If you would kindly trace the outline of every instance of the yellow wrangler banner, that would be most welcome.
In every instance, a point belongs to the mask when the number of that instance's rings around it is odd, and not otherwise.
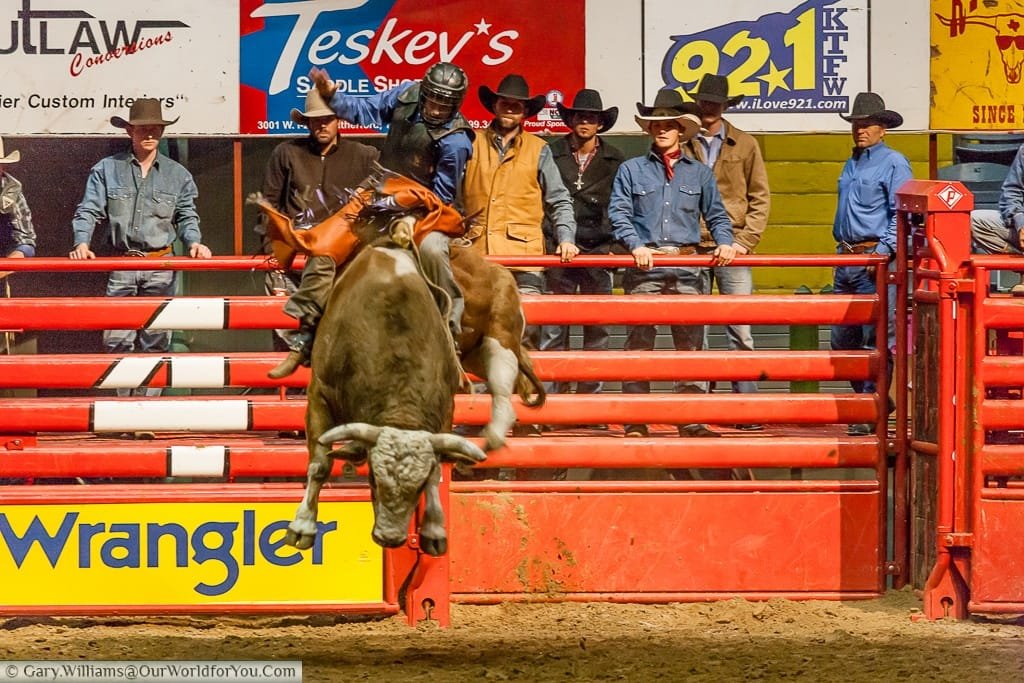
[[[282,544],[286,529],[297,505],[293,502],[195,502],[40,505],[0,505],[0,596],[1,606],[287,604],[375,603],[383,600],[383,552],[371,541],[372,507],[369,502],[320,502],[319,533],[314,547],[304,552]]]
[[[933,129],[971,130],[1004,130],[1024,128],[1024,84],[1021,77],[1024,64],[1024,4],[1011,0],[932,0],[930,9],[932,98],[929,125]]]

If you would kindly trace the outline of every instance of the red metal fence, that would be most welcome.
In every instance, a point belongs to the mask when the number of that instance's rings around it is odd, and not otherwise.
[[[456,480],[444,477],[451,552],[439,559],[421,555],[414,534],[406,548],[385,553],[382,602],[357,605],[354,611],[396,610],[402,584],[410,622],[429,616],[447,624],[449,601],[558,600],[677,601],[725,598],[865,598],[881,594],[890,573],[899,586],[907,573],[905,397],[899,394],[895,437],[887,433],[887,396],[853,394],[844,389],[796,395],[773,390],[752,394],[552,395],[540,410],[516,406],[520,422],[555,426],[642,423],[658,425],[764,423],[767,431],[752,435],[725,428],[720,439],[684,439],[655,428],[650,438],[628,439],[598,430],[550,430],[541,438],[513,438],[487,461],[487,468],[551,468],[630,469],[635,479],[568,481]],[[234,499],[301,497],[298,483],[242,483],[264,478],[305,477],[304,447],[274,438],[274,431],[303,429],[302,397],[240,395],[235,389],[302,385],[304,373],[277,384],[264,377],[277,353],[222,353],[122,357],[94,354],[0,357],[0,387],[100,391],[145,385],[206,390],[206,395],[124,399],[98,395],[0,399],[0,477],[25,480],[174,479],[128,490],[119,485],[2,487],[0,509],[49,501],[144,500],[157,496],[186,500],[192,491]],[[756,266],[875,265],[879,295],[780,296],[542,296],[523,301],[528,321],[538,324],[657,324],[874,325],[885,339],[887,264],[881,255],[740,257],[736,264]],[[755,351],[534,353],[542,380],[679,380],[839,381],[873,379],[886,386],[883,351]],[[0,299],[0,328],[22,330],[135,328],[188,329],[244,329],[288,327],[277,297],[229,297]],[[83,262],[41,259],[0,261],[0,270],[153,269],[254,269],[252,258],[168,259],[157,264],[130,259]],[[178,605],[0,605],[0,612],[211,611],[219,607]],[[674,481],[662,476],[665,469],[754,468],[757,478],[745,481]],[[456,400],[456,423],[478,426],[489,418],[489,397],[465,394]],[[304,611],[345,609],[339,604],[274,603],[235,602],[222,609]],[[101,437],[103,432],[157,431],[156,441],[127,443]],[[627,257],[584,257],[576,265],[627,266]],[[874,436],[846,436],[848,423],[875,423]],[[705,257],[666,257],[658,265],[704,265]],[[363,500],[367,490],[349,478],[338,489]],[[897,387],[906,375],[905,354],[897,354]],[[887,522],[892,514],[894,550],[887,552]],[[894,457],[895,487],[890,486],[887,453]]]

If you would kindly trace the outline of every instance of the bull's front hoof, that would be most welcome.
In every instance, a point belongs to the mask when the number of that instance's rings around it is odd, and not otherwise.
[[[499,433],[499,432],[488,427],[483,431],[482,435],[484,438],[484,451],[488,452],[500,449],[504,447],[506,443],[506,438],[503,432]]]
[[[429,555],[436,557],[445,554],[447,550],[447,541],[446,537],[442,537],[436,539],[420,536],[420,546],[423,551]]]
[[[305,550],[311,548],[315,541],[315,534],[302,534],[289,528],[286,532],[284,540],[285,544],[296,548],[300,550]]]

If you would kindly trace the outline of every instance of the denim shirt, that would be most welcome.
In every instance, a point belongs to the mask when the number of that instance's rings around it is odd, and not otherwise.
[[[27,257],[35,256],[36,235],[32,221],[31,212],[24,195],[21,182],[5,171],[0,178],[0,257],[5,257],[13,251],[19,251]]]
[[[854,151],[854,155],[847,161],[838,181],[838,200],[833,229],[833,237],[838,242],[880,241],[875,253],[894,254],[896,250],[896,190],[913,176],[908,160],[901,154],[881,142],[870,147]]]
[[[1012,163],[1002,186],[998,204],[999,211],[1006,225],[1019,230],[1024,227],[1024,146],[1020,147]]]
[[[733,245],[733,236],[731,220],[726,212],[712,170],[699,161],[682,155],[675,165],[673,179],[667,182],[664,165],[658,155],[650,152],[645,156],[629,159],[621,165],[614,179],[608,213],[616,239],[630,251],[646,245],[651,247],[666,246],[697,245],[700,240],[700,218],[704,219],[717,245]]]
[[[356,97],[336,91],[331,100],[329,105],[339,119],[361,126],[381,128],[390,121],[398,105],[398,97],[409,88],[416,84],[408,82],[368,97]],[[437,142],[438,154],[436,169],[431,189],[443,202],[450,204],[454,201],[465,172],[465,167],[472,153],[472,141],[469,135],[459,134],[451,134],[443,137]],[[420,117],[417,109],[416,117]],[[451,126],[451,121],[445,127]]]
[[[91,169],[82,200],[76,209],[72,222],[74,245],[90,242],[97,222],[104,218],[109,221],[111,237],[114,248],[122,251],[131,249],[149,251],[163,249],[179,238],[187,249],[202,240],[195,203],[198,192],[191,174],[180,164],[159,153],[144,179],[140,166],[132,153],[128,151],[104,158]]]

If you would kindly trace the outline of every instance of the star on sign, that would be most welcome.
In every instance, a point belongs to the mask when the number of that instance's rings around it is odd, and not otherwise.
[[[769,70],[767,74],[757,76],[757,78],[763,81],[767,84],[768,88],[766,96],[771,96],[775,89],[791,90],[785,79],[792,69],[790,68],[779,70],[774,63],[773,60],[769,60]]]
[[[473,24],[477,31],[477,36],[482,34],[489,35],[491,24],[486,22],[486,20],[482,17],[478,24]]]

